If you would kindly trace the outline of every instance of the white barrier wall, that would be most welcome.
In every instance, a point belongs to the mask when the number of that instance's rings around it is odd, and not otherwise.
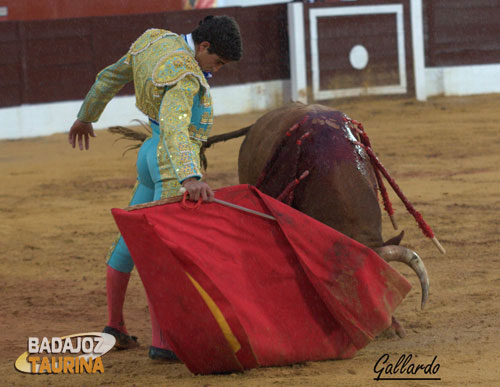
[[[487,64],[483,65],[460,66],[428,68],[425,69],[425,91],[427,96],[443,95],[450,96],[459,96],[479,94],[500,93],[500,64]]]
[[[82,101],[66,101],[43,104],[24,105],[4,108],[0,108],[0,139],[12,139],[41,136],[68,131],[75,119],[81,105]],[[290,80],[274,80],[272,81],[251,83],[239,85],[216,87],[211,89],[214,105],[215,115],[236,114],[269,109],[280,106],[284,101],[290,101]],[[93,127],[98,129],[116,125],[128,126],[134,119],[147,120],[146,116],[141,113],[135,106],[135,96],[118,96],[111,100],[98,122]]]

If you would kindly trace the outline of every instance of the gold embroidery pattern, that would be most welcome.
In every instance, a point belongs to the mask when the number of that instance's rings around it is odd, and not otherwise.
[[[176,174],[174,173],[172,165],[168,158],[167,152],[164,145],[160,139],[157,149],[157,158],[160,174],[162,181],[165,180],[173,179],[177,180]]]
[[[193,153],[199,152],[199,146],[189,138],[189,128],[192,112],[194,98],[200,89],[200,85],[194,77],[188,75],[182,79],[165,93],[162,103],[160,113],[160,143],[164,152],[161,156],[160,173],[163,180],[168,178],[166,164],[170,164],[178,181],[182,181],[189,177],[194,176],[201,177],[201,170],[198,157],[193,157]]]
[[[209,112],[204,112],[202,115],[200,123],[203,124],[209,124],[209,125],[213,124],[213,113],[211,109]]]
[[[159,29],[149,29],[142,34],[131,46],[129,50],[129,54],[133,56],[138,54],[144,51],[157,41],[167,36],[178,36],[178,35],[170,31]]]
[[[203,141],[207,141],[208,135],[211,129],[213,121],[213,110],[211,104],[211,98],[208,91],[204,95],[199,98],[195,98],[195,105],[193,108],[193,116],[191,124],[189,128],[190,135],[191,139],[196,140]],[[203,98],[205,98],[204,102],[209,104],[205,107],[203,103]]]
[[[206,142],[208,138],[208,135],[196,134],[191,134],[190,137],[192,139],[197,140],[202,142]]]
[[[167,198],[180,195],[179,191],[182,186],[177,179],[173,178],[175,179],[166,180],[162,181],[162,192],[161,199]]]
[[[174,85],[183,78],[189,75],[195,76],[199,81],[202,86],[206,89],[210,88],[198,64],[192,55],[184,51],[176,51],[168,54],[160,59],[153,71],[152,78],[153,82],[157,87]]]
[[[201,98],[201,103],[203,106],[204,107],[209,107],[213,104],[212,103],[211,97],[209,93],[204,93],[204,94]]]
[[[165,87],[156,87],[151,80],[151,76],[154,68],[162,56],[167,52],[180,49],[183,38],[176,36],[158,40],[146,50],[133,57],[134,82],[136,98],[136,105],[141,112],[158,121],[158,113],[163,95],[165,91]]]

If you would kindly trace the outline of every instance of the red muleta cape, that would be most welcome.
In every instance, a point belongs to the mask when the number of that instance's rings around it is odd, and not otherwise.
[[[218,190],[215,197],[276,217],[275,221],[215,203],[204,203],[196,209],[189,209],[180,202],[129,211],[113,208],[112,213],[131,253],[162,330],[177,355],[193,373],[201,374],[240,371],[260,366],[277,366],[307,361],[349,358],[390,325],[393,313],[411,288],[409,282],[370,249],[327,226],[262,193],[253,186],[239,185]]]

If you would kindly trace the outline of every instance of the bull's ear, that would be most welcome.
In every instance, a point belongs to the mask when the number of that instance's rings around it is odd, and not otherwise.
[[[394,237],[390,239],[385,242],[384,241],[384,246],[393,245],[399,245],[404,236],[404,229],[399,235]]]

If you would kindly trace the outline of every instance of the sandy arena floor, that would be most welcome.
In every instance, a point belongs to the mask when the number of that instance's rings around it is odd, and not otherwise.
[[[0,215],[0,385],[85,386],[89,385],[248,386],[280,385],[291,386],[333,386],[396,385],[423,386],[500,385],[500,260],[499,256],[500,202],[500,95],[488,95],[459,98],[434,98],[425,103],[399,98],[375,98],[335,101],[332,105],[363,123],[381,160],[397,180],[402,189],[432,227],[447,251],[445,257],[423,236],[398,199],[392,194],[399,226],[407,232],[403,244],[417,251],[425,261],[431,280],[430,298],[424,311],[419,310],[420,289],[415,276],[403,266],[397,265],[415,286],[396,314],[407,330],[407,338],[378,338],[350,360],[313,362],[287,367],[252,370],[243,374],[211,376],[194,376],[181,364],[166,364],[149,360],[147,354],[151,336],[145,293],[137,273],[133,273],[124,307],[128,330],[139,337],[142,346],[136,350],[110,352],[103,359],[105,374],[89,375],[24,375],[14,370],[14,361],[25,349],[28,336],[49,337],[101,330],[106,322],[105,255],[117,232],[109,209],[126,206],[135,178],[135,150],[121,157],[126,144],[104,131],[98,131],[89,151],[83,152],[71,149],[64,134],[32,139],[0,142]],[[441,381],[375,382],[374,364],[386,352],[394,363],[400,355],[412,353],[417,362],[427,363],[437,356]],[[240,139],[215,146],[206,153],[209,159],[208,181],[215,188],[237,183],[237,157]],[[221,133],[252,124],[262,113],[223,117],[216,118],[213,134]],[[388,238],[396,234],[384,216],[384,236]]]

